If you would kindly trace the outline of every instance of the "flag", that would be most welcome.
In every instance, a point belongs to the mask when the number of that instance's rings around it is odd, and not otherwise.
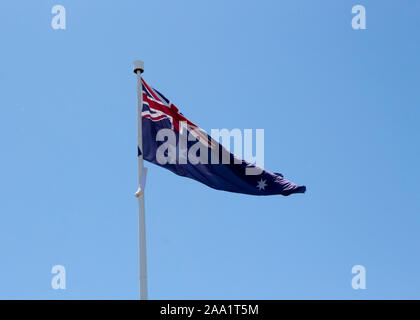
[[[175,105],[157,90],[149,86],[142,78],[142,96],[143,100],[142,113],[142,136],[143,158],[148,161],[165,168],[178,175],[196,180],[214,189],[238,193],[254,195],[273,195],[280,194],[286,196],[295,193],[302,193],[306,192],[306,187],[297,185],[287,180],[280,174],[270,172],[239,158],[227,150],[217,141],[209,136],[200,128],[184,116]],[[141,154],[140,149],[137,154]],[[253,169],[254,173],[250,174]]]

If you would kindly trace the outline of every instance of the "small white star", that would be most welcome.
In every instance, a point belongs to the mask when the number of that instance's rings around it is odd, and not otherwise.
[[[259,182],[258,180],[257,188],[261,191],[261,190],[265,190],[266,185],[267,187],[266,180],[262,180],[262,178]]]

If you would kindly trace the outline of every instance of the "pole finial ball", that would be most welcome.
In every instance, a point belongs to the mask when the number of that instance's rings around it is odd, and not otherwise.
[[[136,60],[135,62],[134,60],[133,67],[133,72],[137,74],[137,71],[141,71],[139,72],[142,73],[144,72],[144,62],[141,60]]]

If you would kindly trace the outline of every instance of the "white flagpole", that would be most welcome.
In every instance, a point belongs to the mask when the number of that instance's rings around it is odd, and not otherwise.
[[[143,154],[142,131],[142,118],[141,114],[143,105],[142,92],[141,74],[144,70],[144,62],[140,60],[136,60],[134,63],[134,72],[137,76],[137,95],[138,109],[137,113],[138,117],[138,146],[141,153],[138,159],[138,177],[139,189],[136,194],[139,200],[139,253],[140,279],[140,300],[147,300],[148,296],[147,287],[147,272],[146,249],[146,239],[145,216],[144,189],[144,183],[142,183],[142,175],[146,175],[143,165]],[[143,181],[145,181],[145,177],[143,177]]]

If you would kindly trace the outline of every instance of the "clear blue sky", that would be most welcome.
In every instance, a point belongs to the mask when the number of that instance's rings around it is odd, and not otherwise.
[[[291,1],[1,1],[0,5],[0,37],[1,41],[0,100],[1,181],[0,186],[0,298],[51,299],[138,299],[138,256],[137,201],[133,196],[137,183],[136,138],[136,79],[131,69],[134,59],[145,60],[145,79],[174,101],[182,112],[205,130],[216,128],[265,128],[265,167],[309,188],[305,195],[258,197],[216,191],[150,164],[146,199],[149,294],[151,299],[221,298],[255,299],[314,298],[420,298],[420,199],[419,195],[420,47],[420,1],[319,0]],[[51,288],[51,267],[58,264],[67,267],[67,290],[57,292]],[[351,7],[357,4],[366,5],[368,30],[353,31]],[[51,7],[56,4],[64,5],[67,11],[67,30],[51,29]],[[351,286],[351,268],[360,263],[367,269],[367,289],[355,291]]]

